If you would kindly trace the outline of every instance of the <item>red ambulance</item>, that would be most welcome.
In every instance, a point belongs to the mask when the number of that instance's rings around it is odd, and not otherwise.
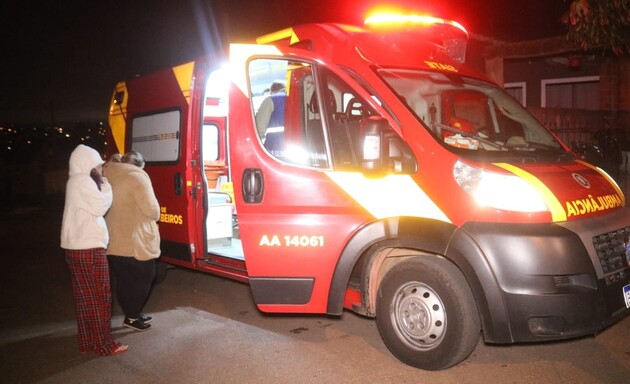
[[[345,309],[374,318],[386,346],[401,362],[427,370],[440,370],[461,362],[473,351],[481,334],[487,343],[539,342],[595,334],[630,313],[630,269],[625,260],[624,237],[630,233],[630,213],[618,184],[601,169],[582,161],[513,99],[481,73],[464,65],[467,33],[457,22],[420,16],[370,18],[363,27],[334,24],[301,25],[258,38],[257,44],[231,44],[228,63],[213,56],[121,82],[116,87],[111,101],[109,154],[134,150],[143,152],[161,209],[162,262],[248,282],[260,311],[341,315]]]

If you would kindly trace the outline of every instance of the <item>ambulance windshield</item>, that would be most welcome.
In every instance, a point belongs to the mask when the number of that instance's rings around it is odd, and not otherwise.
[[[513,158],[518,157],[526,161],[552,161],[571,160],[571,155],[566,152],[561,144],[532,116],[515,100],[500,88],[492,84],[453,73],[440,73],[416,70],[380,69],[378,73],[400,97],[417,118],[435,137],[449,148],[463,155]]]

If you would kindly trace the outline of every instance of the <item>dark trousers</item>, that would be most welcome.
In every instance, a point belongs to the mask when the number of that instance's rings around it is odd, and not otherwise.
[[[138,319],[149,295],[156,272],[156,267],[155,260],[143,261],[139,261],[132,257],[108,255],[109,264],[114,278],[115,291],[116,297],[124,313],[127,318]]]

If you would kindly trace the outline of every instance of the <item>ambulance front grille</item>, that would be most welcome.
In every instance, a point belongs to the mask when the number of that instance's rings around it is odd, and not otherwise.
[[[593,237],[593,244],[595,249],[604,273],[607,275],[623,269],[627,267],[625,253],[624,236],[629,235],[630,237],[630,226],[606,233],[597,235]]]

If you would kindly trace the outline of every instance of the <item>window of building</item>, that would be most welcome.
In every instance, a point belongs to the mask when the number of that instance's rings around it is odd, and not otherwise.
[[[526,101],[527,93],[526,82],[516,82],[512,83],[505,83],[504,88],[508,94],[509,94],[515,99],[522,105],[526,108]]]
[[[563,108],[578,109],[597,110],[600,108],[599,95],[599,84],[600,80],[599,76],[588,76],[584,77],[542,80],[541,85],[541,106],[551,108]]]

